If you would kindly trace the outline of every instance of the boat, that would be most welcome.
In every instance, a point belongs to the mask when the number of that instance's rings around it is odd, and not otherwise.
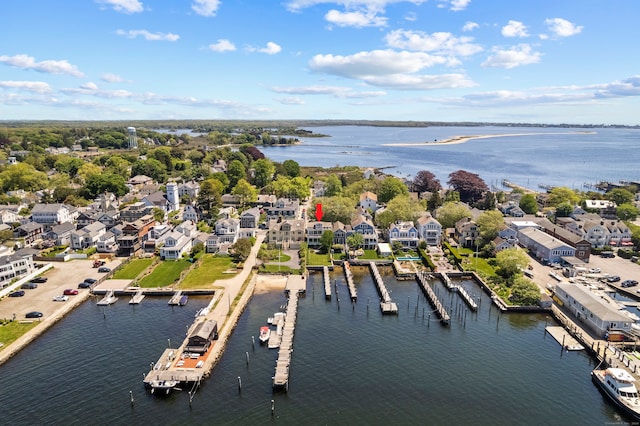
[[[110,290],[102,299],[97,302],[98,307],[99,306],[103,306],[110,305],[116,302],[118,299],[113,291],[114,290]]]
[[[150,383],[151,390],[151,394],[153,394],[161,396],[165,396],[170,394],[174,390],[182,390],[175,387],[180,383],[176,380],[152,380]]]
[[[270,328],[267,326],[262,326],[260,329],[259,339],[261,343],[265,343],[269,341],[269,339],[271,332]]]
[[[178,306],[185,306],[187,304],[188,300],[188,296],[186,295],[182,295],[179,300],[178,304],[180,305]]]
[[[640,400],[637,389],[634,383],[635,379],[629,372],[621,368],[616,368],[610,367],[606,369],[594,369],[591,374],[593,382],[598,385],[602,392],[617,406],[636,421],[640,420]]]

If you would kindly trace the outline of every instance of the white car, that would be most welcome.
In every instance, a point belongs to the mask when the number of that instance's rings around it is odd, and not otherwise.
[[[595,267],[590,269],[589,268],[589,273],[600,273],[601,271],[601,269],[597,267]]]
[[[53,301],[62,302],[66,301],[68,300],[68,296],[64,295],[58,295],[53,298]]]

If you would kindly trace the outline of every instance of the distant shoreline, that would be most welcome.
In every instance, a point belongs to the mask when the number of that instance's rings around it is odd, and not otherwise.
[[[414,146],[437,145],[449,145],[466,143],[471,140],[504,137],[530,136],[537,135],[564,134],[597,134],[593,131],[586,131],[582,132],[568,132],[546,133],[542,133],[538,132],[534,133],[523,133],[501,134],[470,135],[457,136],[439,141],[438,140],[432,141],[410,143],[395,143],[381,144],[384,146]]]

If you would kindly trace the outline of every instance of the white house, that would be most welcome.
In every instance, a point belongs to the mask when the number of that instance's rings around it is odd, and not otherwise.
[[[164,240],[164,245],[160,249],[160,257],[164,260],[175,260],[179,259],[192,248],[192,239],[189,237],[178,231],[172,231]]]
[[[378,209],[377,199],[378,201],[377,195],[368,191],[361,194],[359,200],[359,206],[366,210],[374,212]]]
[[[59,203],[51,204],[44,204],[40,203],[35,205],[32,210],[32,221],[40,224],[47,225],[61,224],[67,222],[73,222],[77,217],[79,213],[75,207]]]
[[[35,271],[35,268],[32,255],[27,255],[11,254],[13,255],[1,256],[0,259],[0,288],[3,288],[10,284],[13,279],[29,274]]]
[[[417,219],[416,223],[416,227],[421,238],[423,240],[430,246],[435,246],[439,245],[442,238],[442,225],[434,218],[427,212]]]
[[[106,226],[100,222],[95,222],[71,233],[71,249],[85,249],[92,246],[95,246],[101,237],[106,233]]]
[[[389,226],[388,237],[389,242],[393,248],[394,243],[398,243],[405,249],[417,249],[420,239],[419,232],[412,222],[402,221],[397,221],[399,222],[393,223]]]

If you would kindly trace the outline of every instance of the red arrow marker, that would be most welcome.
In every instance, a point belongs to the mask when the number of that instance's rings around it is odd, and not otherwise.
[[[323,216],[322,208],[322,204],[321,203],[317,203],[319,204],[316,204],[315,215],[317,221],[321,221],[321,220]]]

